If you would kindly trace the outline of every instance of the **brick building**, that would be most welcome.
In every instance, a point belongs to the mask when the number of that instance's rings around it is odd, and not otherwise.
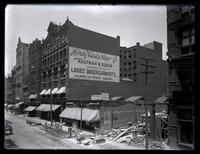
[[[120,55],[120,37],[112,37],[92,31],[76,26],[69,20],[67,19],[63,25],[58,25],[52,22],[51,21],[47,29],[48,34],[44,40],[42,40],[40,49],[41,55],[40,61],[41,63],[41,70],[37,69],[36,71],[40,71],[40,87],[39,98],[40,106],[36,109],[41,118],[51,118],[50,109],[51,103],[53,112],[52,119],[59,121],[59,116],[62,111],[68,108],[70,103],[75,104],[70,108],[78,108],[77,112],[82,108],[90,108],[87,104],[94,103],[99,103],[101,104],[93,108],[97,109],[102,108],[102,101],[91,101],[91,95],[101,94],[103,92],[109,93],[109,97],[121,96],[125,98],[128,98],[132,96],[143,96],[145,92],[144,79],[144,75],[138,73],[143,69],[140,65],[143,61],[138,58],[136,65],[138,65],[137,72],[130,72],[132,74],[137,73],[136,77],[136,81],[125,78],[120,79],[120,63],[119,59]],[[162,44],[156,42],[152,42],[143,47],[138,44],[136,48],[138,49],[137,57],[142,57],[144,55],[149,58],[155,52],[154,59],[160,59],[154,62],[156,66],[158,65],[162,66]],[[162,85],[162,80],[155,83],[155,79],[149,79],[149,84],[153,85],[149,91],[149,100],[153,101],[164,94]],[[117,119],[123,120],[123,122],[118,122],[116,121],[112,124],[116,127],[124,124],[132,117],[133,113],[125,112],[125,110],[129,111],[131,104],[122,106],[116,104],[115,108],[120,112],[120,108],[124,110],[124,113],[114,117]],[[112,103],[108,104],[107,112],[101,112],[101,116],[102,118],[115,113],[110,111],[112,107]],[[39,51],[39,42],[38,46],[33,43],[30,47],[30,52]],[[163,78],[156,72],[161,70],[161,67],[157,67],[154,74],[157,79]],[[105,119],[104,128],[112,129],[111,122],[107,123]],[[102,60],[100,64],[104,67],[100,72],[95,69],[99,69],[99,58]],[[31,83],[35,81],[30,79],[30,91],[33,95],[36,92],[32,90]],[[29,67],[30,71],[29,77],[31,77],[32,68],[30,63]],[[103,60],[112,62],[112,65],[107,63],[108,64],[102,62]],[[86,72],[92,76],[84,76],[83,72]],[[75,60],[80,61],[82,65],[78,65]],[[83,65],[87,65],[88,69],[82,68]],[[91,78],[86,79],[82,77],[92,77]],[[110,67],[116,71],[109,70]],[[92,58],[97,60],[91,61]],[[83,59],[79,59],[82,55]],[[137,80],[137,74],[139,78]],[[125,118],[127,116],[130,118]]]
[[[128,48],[126,47],[121,47],[120,52],[120,77],[121,79],[126,78],[130,79],[135,85],[138,88],[144,89],[145,87],[145,75],[140,71],[145,71],[145,67],[141,64],[145,64],[145,61],[141,58],[146,58],[151,60],[148,64],[154,67],[154,68],[150,67],[149,70],[150,71],[155,73],[149,74],[147,84],[148,84],[149,92],[149,96],[148,100],[153,101],[167,92],[166,89],[166,85],[163,84],[166,79],[166,72],[163,72],[163,70],[166,70],[167,66],[162,59],[162,44],[158,42],[154,41],[149,43],[142,46],[141,46],[139,42],[134,46]]]
[[[28,67],[29,65],[28,60],[29,44],[28,44],[21,42],[21,39],[19,38],[16,51],[16,58],[15,75],[15,97],[16,101],[23,101],[27,102],[28,100]]]
[[[169,89],[170,93],[169,108],[169,145],[171,146],[185,148],[194,148],[194,51],[195,36],[194,21],[195,23],[194,14],[194,6],[187,6],[183,5],[175,6],[167,6],[167,21],[168,43],[168,51],[169,73]]]
[[[38,102],[38,97],[40,92],[41,92],[40,88],[41,84],[40,82],[41,78],[40,76],[41,60],[41,54],[40,49],[41,45],[41,41],[37,39],[36,39],[30,44],[29,51],[29,83],[28,87],[29,85],[28,91],[29,89],[29,100],[34,103]]]
[[[61,26],[54,23],[50,22],[48,29],[48,34],[46,38],[42,42],[41,50],[42,54],[41,62],[41,94],[40,92],[41,100],[41,104],[49,104],[51,99],[53,104],[57,104],[61,105],[59,110],[63,110],[65,106],[66,100],[71,100],[90,99],[92,94],[100,93],[103,88],[101,89],[100,85],[108,83],[104,83],[97,81],[77,80],[75,79],[69,78],[69,47],[72,47],[100,52],[107,53],[115,55],[119,55],[119,51],[120,45],[119,37],[115,38],[111,37],[98,33],[76,26],[70,21],[67,19],[65,23]],[[53,92],[51,97],[50,92]],[[49,98],[52,97],[52,99]]]

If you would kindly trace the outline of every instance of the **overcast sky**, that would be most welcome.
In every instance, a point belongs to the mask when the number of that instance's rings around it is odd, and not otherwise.
[[[5,10],[5,71],[5,75],[11,71],[11,66],[14,66],[16,63],[16,49],[19,36],[23,42],[27,43],[31,43],[36,38],[41,39],[47,37],[47,30],[50,20],[58,24],[64,24],[68,16],[69,20],[80,27],[84,28],[104,34],[108,35],[113,37],[120,36],[120,45],[128,47],[133,46],[138,42],[142,45],[153,41],[157,41],[163,44],[163,59],[166,59],[167,43],[167,35],[166,12],[166,6],[160,5],[93,5],[8,5]]]

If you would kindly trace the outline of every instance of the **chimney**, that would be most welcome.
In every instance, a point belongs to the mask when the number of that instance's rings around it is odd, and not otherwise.
[[[140,42],[137,42],[136,45],[139,46],[140,46]]]
[[[117,39],[120,46],[120,36],[117,36]]]

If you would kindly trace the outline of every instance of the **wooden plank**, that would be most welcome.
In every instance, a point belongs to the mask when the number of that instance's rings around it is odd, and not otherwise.
[[[120,137],[126,133],[128,131],[134,127],[135,126],[131,126],[128,128],[117,136],[117,137],[112,140],[115,141]]]

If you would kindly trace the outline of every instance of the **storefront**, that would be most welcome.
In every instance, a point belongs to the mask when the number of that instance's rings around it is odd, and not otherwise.
[[[23,110],[26,111],[28,115],[26,115],[30,117],[34,117],[38,114],[37,113],[35,109],[38,107],[34,106],[29,106]]]
[[[41,119],[50,120],[51,120],[51,110],[52,112],[52,120],[56,121],[60,121],[59,120],[58,114],[59,115],[61,111],[60,110],[60,105],[50,104],[41,104],[40,106],[36,108],[37,112],[39,112],[39,115]]]

